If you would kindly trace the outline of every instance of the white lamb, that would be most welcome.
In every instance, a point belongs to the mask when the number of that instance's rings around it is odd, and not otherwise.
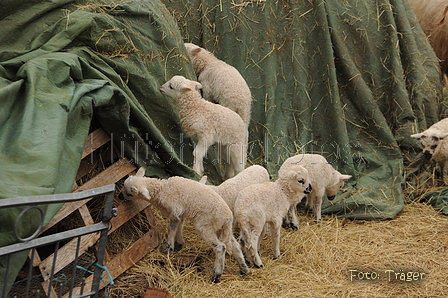
[[[431,126],[426,130],[420,133],[411,135],[411,137],[418,139],[421,143],[423,147],[423,152],[425,159],[430,160],[434,160],[436,163],[435,171],[435,175],[439,185],[444,185],[444,170],[446,162],[448,159],[448,139],[446,138],[448,135],[448,118],[445,118],[436,123]]]
[[[135,176],[130,176],[125,180],[122,193],[125,198],[130,200],[141,199],[148,200],[165,215],[169,218],[169,231],[166,245],[162,252],[175,251],[181,249],[184,243],[182,229],[186,219],[190,219],[198,234],[213,248],[216,256],[212,281],[217,283],[223,272],[225,264],[225,255],[226,251],[238,261],[242,274],[249,274],[249,269],[246,264],[239,244],[232,234],[233,215],[228,206],[218,194],[205,185],[198,182],[181,177],[171,177],[165,180],[144,177],[145,169],[141,167]]]
[[[215,57],[214,55],[205,49],[191,43],[184,43],[190,57],[199,82],[203,85],[203,95],[206,100],[220,104],[229,108],[239,114],[247,127],[250,121],[251,105],[252,98],[250,90],[245,80],[236,68]]]
[[[270,181],[270,177],[268,171],[263,167],[259,165],[252,165],[244,170],[234,177],[225,181],[217,186],[209,185],[209,187],[219,194],[224,200],[230,208],[233,213],[234,211],[234,207],[236,199],[239,193],[244,189],[249,186],[253,184],[261,183]],[[203,184],[206,182],[202,180]]]
[[[235,219],[240,229],[241,243],[243,252],[248,262],[253,262],[254,266],[258,268],[263,267],[263,264],[258,253],[259,244],[263,236],[266,223],[269,224],[271,233],[274,250],[274,258],[280,257],[280,232],[283,218],[285,217],[293,200],[310,192],[312,188],[309,179],[308,171],[303,167],[297,166],[281,173],[276,181],[250,185],[241,191],[235,203],[234,212]]]
[[[194,162],[193,169],[202,176],[204,170],[203,163],[203,159],[206,154],[209,147],[216,143],[222,148],[220,153],[226,162],[226,166],[225,179],[231,178],[236,174],[242,171],[245,167],[247,156],[247,145],[248,131],[241,118],[233,111],[223,106],[204,100],[201,96],[198,91],[202,87],[200,83],[186,79],[182,76],[175,76],[160,87],[160,92],[174,99],[179,107],[179,115],[182,126],[186,134],[196,142],[193,153],[194,157]]]
[[[310,183],[312,184],[313,188],[310,194],[307,194],[307,200],[306,207],[314,211],[315,218],[317,221],[321,221],[321,208],[324,194],[330,200],[334,199],[339,190],[343,187],[345,181],[351,178],[351,175],[343,175],[332,167],[323,156],[316,154],[299,154],[287,159],[282,165],[279,170],[279,175],[286,170],[293,166],[299,165],[304,167],[308,170],[310,177]],[[299,227],[296,215],[296,206],[299,201],[299,199],[290,206],[290,209],[288,215],[285,219],[284,226],[296,229]]]

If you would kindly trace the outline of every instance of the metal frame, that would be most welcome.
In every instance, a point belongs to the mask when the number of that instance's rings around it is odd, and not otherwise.
[[[75,253],[75,259],[73,265],[73,276],[70,282],[69,291],[64,297],[76,298],[85,297],[97,297],[102,276],[105,267],[103,267],[110,221],[112,217],[117,215],[117,209],[112,208],[115,188],[115,184],[104,186],[76,193],[35,196],[6,199],[0,200],[0,208],[21,207],[26,207],[18,216],[14,225],[14,232],[18,242],[4,247],[0,247],[0,257],[7,257],[6,273],[4,277],[0,277],[4,279],[3,293],[0,293],[0,298],[6,298],[8,289],[6,285],[10,267],[11,256],[16,253],[32,249],[31,258],[34,259],[34,248],[45,246],[51,244],[56,244],[53,260],[53,264],[48,285],[47,297],[54,297],[54,290],[52,289],[54,278],[58,247],[60,242],[63,241],[77,238],[77,248]],[[106,195],[102,221],[91,225],[37,238],[43,227],[44,214],[39,205],[73,202],[97,196]],[[81,236],[87,235],[94,233],[100,233],[96,254],[96,264],[94,272],[92,286],[90,291],[84,292],[83,285],[81,285],[79,294],[74,294],[75,283],[74,276],[75,271],[78,264],[79,251]],[[18,234],[17,229],[18,223],[23,215],[30,209],[37,209],[41,216],[41,221],[37,230],[30,236],[22,239]],[[26,292],[23,297],[28,298],[33,262],[31,260],[28,272],[28,276],[26,288]],[[56,297],[62,297],[61,289]]]

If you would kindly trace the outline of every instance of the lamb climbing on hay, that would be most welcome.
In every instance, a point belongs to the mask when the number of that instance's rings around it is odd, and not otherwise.
[[[436,162],[435,175],[439,185],[444,185],[444,170],[446,162],[448,159],[448,138],[446,138],[448,135],[448,118],[445,118],[436,123],[431,126],[426,130],[420,133],[411,135],[411,137],[415,138],[419,140],[423,147],[423,153],[426,160],[432,160]]]
[[[224,178],[227,179],[232,177],[242,171],[245,167],[247,156],[247,146],[248,132],[246,127],[240,116],[231,110],[220,105],[212,103],[203,99],[198,91],[202,87],[200,83],[186,79],[182,76],[175,76],[160,87],[160,92],[174,99],[179,107],[179,116],[183,129],[187,135],[195,141],[193,170],[202,175],[204,171],[203,163],[203,159],[209,147],[216,143],[221,147],[220,154],[222,158],[226,161],[226,170]]]
[[[251,107],[251,103],[252,99],[250,90],[245,80],[236,68],[215,57],[214,55],[205,49],[191,43],[184,43],[190,57],[199,82],[203,85],[203,95],[206,100],[217,103],[229,108],[239,114],[243,120],[247,127],[250,121]]]
[[[218,186],[210,185],[208,186],[220,195],[228,205],[232,212],[234,211],[234,207],[236,199],[239,193],[244,189],[249,186],[253,184],[268,182],[270,181],[270,177],[268,171],[263,167],[259,165],[252,165],[244,170],[234,177],[225,181]],[[203,179],[201,183],[206,183]]]
[[[345,181],[351,178],[351,175],[343,175],[332,167],[322,155],[316,154],[299,154],[287,159],[282,165],[279,170],[279,175],[293,166],[299,165],[304,167],[308,170],[310,177],[310,182],[313,187],[312,191],[307,196],[306,208],[314,210],[315,219],[320,222],[321,218],[321,208],[324,194],[330,200],[334,199],[339,190],[343,187]],[[284,226],[298,229],[298,223],[296,215],[296,206],[299,201],[300,200],[292,201],[288,215],[285,219]]]
[[[254,266],[260,268],[263,264],[258,253],[259,244],[264,233],[265,223],[269,224],[274,250],[274,258],[280,257],[280,232],[283,218],[286,216],[292,201],[297,197],[303,196],[311,191],[312,187],[309,181],[309,173],[304,167],[296,166],[289,169],[281,173],[276,181],[250,185],[241,191],[236,200],[234,208],[234,214],[236,222],[240,229],[242,250],[248,262],[253,262]]]
[[[418,19],[420,25],[427,36],[430,43],[438,59],[439,57],[442,74],[447,75],[448,73],[448,22],[446,19],[446,15],[448,11],[448,0],[409,0],[409,3]],[[445,76],[445,85],[447,85],[448,81]]]
[[[181,177],[171,177],[165,180],[144,177],[145,169],[141,167],[135,176],[130,176],[125,180],[122,192],[124,198],[131,200],[142,199],[147,200],[162,212],[161,213],[169,218],[169,231],[166,245],[162,252],[176,251],[181,249],[184,243],[182,232],[185,220],[190,219],[197,232],[213,249],[216,255],[212,281],[217,282],[222,274],[225,266],[225,253],[227,252],[238,261],[242,275],[250,272],[246,264],[239,244],[232,234],[233,215],[228,206],[218,194],[205,185],[198,182]]]

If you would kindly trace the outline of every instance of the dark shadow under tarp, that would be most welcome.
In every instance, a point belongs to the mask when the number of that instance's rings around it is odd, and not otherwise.
[[[323,154],[340,172],[353,175],[344,193],[331,203],[326,203],[323,211],[348,218],[375,219],[393,218],[403,208],[403,152],[411,155],[420,148],[409,135],[421,130],[438,120],[441,85],[437,60],[406,0],[358,1],[251,1],[247,2],[221,1],[125,1],[118,4],[106,1],[3,1],[0,5],[0,171],[0,198],[70,192],[93,116],[111,136],[114,141],[135,164],[147,166],[147,175],[162,177],[177,175],[198,179],[192,168],[192,143],[183,135],[173,101],[159,93],[159,86],[176,74],[196,79],[182,42],[196,42],[241,71],[250,86],[254,99],[250,131],[249,162],[265,165],[274,177],[282,161],[299,152]],[[15,242],[11,229],[19,210],[0,210],[0,247]],[[205,167],[212,182],[221,181],[220,169],[216,162],[216,151],[210,150]],[[45,221],[49,221],[60,206],[48,206]],[[29,219],[29,224],[22,232],[31,233],[38,224]],[[11,273],[17,273],[24,259],[20,255]]]

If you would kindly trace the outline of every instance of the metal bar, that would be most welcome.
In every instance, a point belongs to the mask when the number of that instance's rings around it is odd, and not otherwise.
[[[80,236],[102,231],[103,230],[108,230],[108,224],[101,222],[96,224],[67,231],[56,234],[34,239],[28,242],[24,243],[18,243],[14,244],[4,247],[0,247],[0,256],[6,255],[12,252],[17,252],[50,244],[59,241],[71,239]]]
[[[57,254],[59,247],[60,241],[56,242],[56,245],[53,259],[53,263],[49,280],[49,282],[47,296],[49,298],[51,297],[53,280],[55,268],[57,256]]]
[[[8,255],[7,258],[6,268],[4,280],[3,287],[2,298],[5,298],[7,294],[8,282],[9,272],[10,268],[11,256],[13,255]]]
[[[4,199],[0,200],[0,208],[4,208],[24,206],[35,205],[47,204],[62,203],[81,200],[91,197],[101,195],[106,193],[115,191],[115,187],[114,183],[109,185],[100,187],[80,192],[74,193],[55,194],[49,195],[29,196]]]
[[[101,280],[101,276],[103,271],[103,267],[104,257],[106,249],[108,231],[106,230],[101,232],[100,241],[99,241],[97,257],[97,264],[101,266],[95,266],[94,280],[93,278],[92,286],[91,290],[96,293],[94,296],[94,298],[98,297],[99,288]],[[106,196],[105,205],[103,213],[103,223],[109,225],[112,214],[112,208],[114,196],[114,193],[111,193]]]
[[[72,277],[72,278],[69,290],[69,296],[67,297],[71,297],[72,295],[75,281],[77,265],[78,264],[79,250],[81,242],[81,237],[78,237],[76,250],[75,255],[75,259],[73,264]]]
[[[30,278],[32,274],[33,264],[34,258],[36,251],[37,250],[33,249],[32,250],[29,267],[28,272],[28,277],[26,287],[25,298],[28,298],[29,296],[29,292],[31,284],[31,278]]]

